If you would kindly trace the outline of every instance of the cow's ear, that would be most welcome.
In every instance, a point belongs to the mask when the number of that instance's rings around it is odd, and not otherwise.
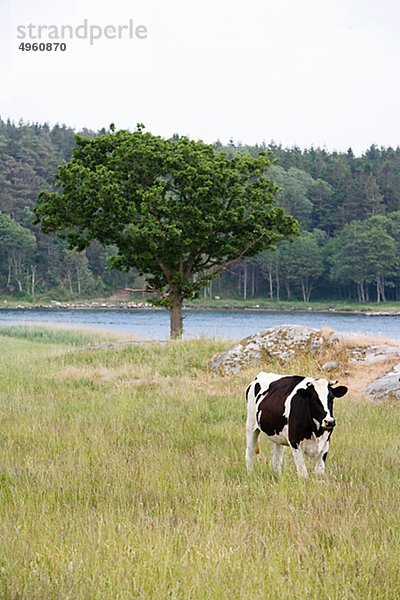
[[[339,386],[335,388],[331,388],[333,393],[334,397],[339,398],[343,397],[348,391],[348,388],[345,386]]]

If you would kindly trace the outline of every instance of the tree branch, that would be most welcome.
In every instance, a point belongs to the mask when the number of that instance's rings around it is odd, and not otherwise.
[[[261,241],[266,234],[262,234],[259,238],[246,246],[242,253],[236,257],[228,260],[222,263],[218,262],[210,262],[210,257],[208,257],[206,261],[202,264],[203,268],[207,268],[207,263],[211,266],[215,267],[210,270],[210,274],[214,275],[219,273],[225,270],[227,266],[241,261],[255,245]]]

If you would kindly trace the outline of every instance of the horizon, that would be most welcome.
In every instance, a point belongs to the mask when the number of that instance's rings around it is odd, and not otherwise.
[[[290,145],[285,145],[275,140],[264,140],[253,143],[249,143],[241,140],[235,140],[231,138],[224,142],[219,139],[206,141],[200,137],[196,138],[174,131],[169,135],[158,134],[144,126],[143,129],[148,132],[166,139],[170,138],[174,135],[181,137],[186,137],[212,145],[220,144],[224,147],[230,146],[233,141],[233,146],[237,148],[244,147],[260,147],[265,146],[266,148],[275,147],[280,148],[285,151],[289,151],[295,149],[299,149],[303,152],[312,150],[319,151],[323,151],[329,154],[346,154],[351,150],[356,158],[360,158],[366,154],[371,148],[375,148],[381,151],[396,150],[400,150],[400,142],[396,145],[388,145],[372,143],[366,148],[360,152],[355,152],[354,148],[350,146],[346,149],[329,148],[322,146],[312,144],[309,146],[301,146],[297,144]],[[109,132],[109,127],[101,127],[98,129],[94,129],[84,126],[79,128],[75,128],[63,122],[59,121],[52,123],[48,121],[43,122],[26,120],[22,117],[15,119],[9,117],[5,117],[0,114],[0,120],[4,123],[10,122],[14,126],[40,126],[38,127],[48,126],[50,130],[57,126],[74,132],[78,136],[86,130],[98,134],[103,130]],[[116,127],[116,131],[121,130],[132,132],[135,128],[125,127]]]

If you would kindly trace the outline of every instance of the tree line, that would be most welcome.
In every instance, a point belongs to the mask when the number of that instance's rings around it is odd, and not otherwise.
[[[203,295],[215,297],[267,297],[273,300],[347,299],[361,301],[400,300],[400,149],[371,147],[359,158],[349,149],[346,153],[332,152],[319,148],[284,148],[273,143],[256,146],[245,146],[231,142],[227,147],[218,142],[213,145],[217,153],[223,151],[231,156],[258,156],[261,150],[269,151],[272,164],[264,174],[281,189],[277,194],[277,203],[300,223],[302,234],[297,239],[278,243],[276,251],[267,250],[250,259],[231,265],[214,281],[204,286]],[[0,121],[0,292],[35,297],[39,295],[60,299],[106,295],[122,287],[142,288],[143,281],[135,269],[122,273],[109,268],[116,251],[113,246],[94,241],[83,251],[69,250],[66,242],[53,234],[44,234],[34,222],[34,212],[40,191],[51,191],[58,165],[70,160],[75,143],[74,131],[67,127]],[[85,130],[79,133],[90,140],[103,133]]]

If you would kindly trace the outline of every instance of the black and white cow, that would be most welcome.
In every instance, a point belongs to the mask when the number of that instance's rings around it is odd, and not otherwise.
[[[335,423],[333,415],[333,399],[345,396],[348,390],[345,386],[333,387],[326,379],[298,376],[284,376],[273,373],[261,372],[246,390],[247,408],[246,437],[247,437],[246,460],[247,469],[250,473],[253,466],[255,455],[258,451],[258,439],[261,431],[273,442],[272,467],[277,474],[281,472],[284,450],[286,445],[291,448],[297,471],[300,476],[307,476],[307,469],[305,463],[304,454],[315,459],[315,473],[324,474],[326,457],[329,447],[329,442]]]

